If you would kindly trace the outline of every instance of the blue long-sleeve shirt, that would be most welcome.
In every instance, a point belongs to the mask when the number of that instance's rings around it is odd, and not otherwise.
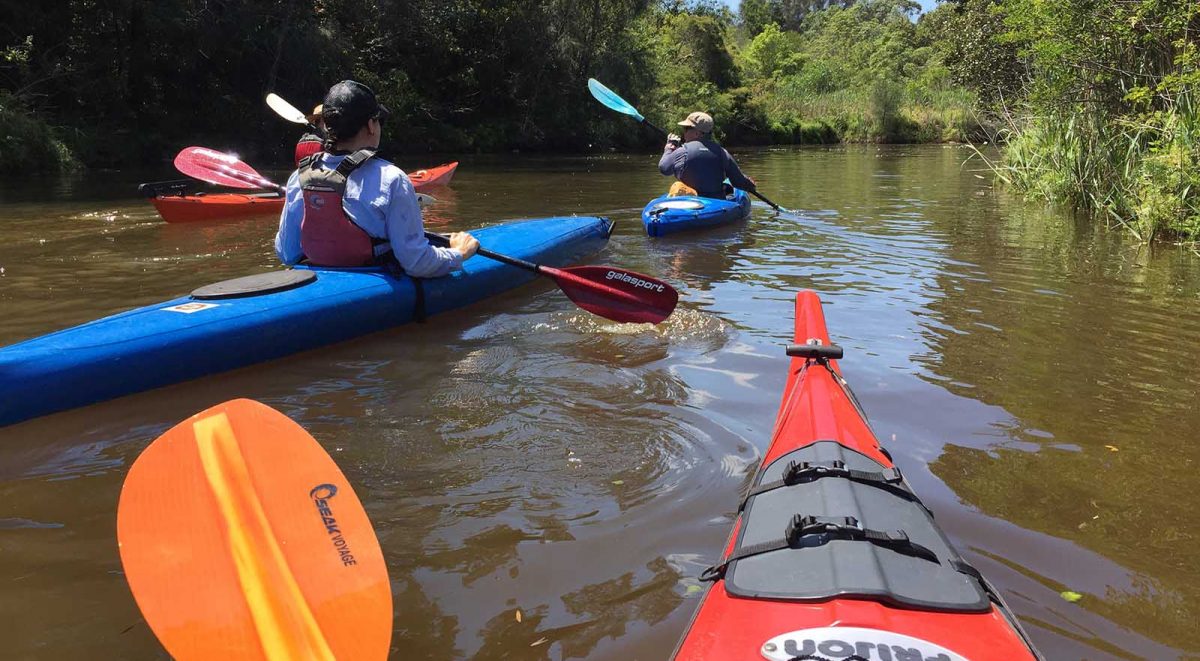
[[[755,185],[746,178],[731,155],[717,143],[709,138],[688,142],[678,147],[672,144],[667,145],[659,162],[659,170],[665,176],[674,176],[688,186],[695,189],[701,196],[719,198],[724,197],[723,184],[726,177],[735,188],[750,191],[755,190]]]
[[[397,261],[408,275],[424,278],[438,277],[461,268],[464,257],[456,250],[431,245],[426,238],[419,204],[410,180],[400,168],[383,159],[371,158],[349,174],[343,198],[343,208],[355,224],[373,238],[386,239],[388,243],[376,247],[376,255],[392,250]],[[275,253],[284,264],[293,265],[304,256],[300,236],[300,228],[304,208],[297,170],[289,178],[286,188],[286,199],[275,241]],[[336,169],[345,155],[323,154],[321,167]]]

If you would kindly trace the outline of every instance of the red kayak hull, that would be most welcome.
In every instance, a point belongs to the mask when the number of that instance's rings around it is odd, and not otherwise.
[[[205,222],[259,216],[280,215],[284,202],[282,197],[270,194],[213,193],[198,195],[165,195],[152,198],[152,202],[159,214],[165,221],[174,223]],[[417,193],[430,188],[448,185],[457,169],[458,161],[412,172],[408,175]]]
[[[449,184],[459,164],[458,162],[452,162],[408,173],[415,190],[419,192],[433,187],[444,186]]]
[[[257,216],[280,215],[284,204],[283,197],[271,194],[263,195],[232,193],[215,193],[211,194],[178,196],[161,196],[152,198],[152,202],[160,215],[165,221],[175,223],[202,222]]]
[[[784,600],[742,597],[728,593],[725,578],[719,578],[706,593],[674,656],[677,661],[750,661],[754,659],[789,658],[778,643],[791,633],[793,648],[830,661],[840,661],[854,654],[873,661],[927,660],[1014,661],[1040,659],[999,597],[993,594],[990,610],[983,612],[957,612],[896,607],[865,596],[847,598],[840,596],[817,600]],[[759,470],[786,454],[821,441],[834,441],[889,468],[894,466],[846,390],[833,376],[840,373],[835,360],[829,360],[827,369],[809,358],[793,357],[771,442]],[[811,290],[798,293],[795,305],[795,344],[806,344],[814,337],[826,345],[831,344],[819,298]],[[852,636],[865,631],[882,632],[882,639],[898,633],[897,639],[912,638],[929,646],[894,646],[884,650],[873,646],[871,635]],[[723,557],[727,558],[735,550],[739,529],[746,524],[744,513],[740,514]],[[908,656],[913,650],[923,650],[922,656]]]

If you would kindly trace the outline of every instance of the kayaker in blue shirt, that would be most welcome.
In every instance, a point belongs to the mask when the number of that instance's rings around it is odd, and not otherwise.
[[[322,117],[326,134],[324,151],[303,160],[297,170],[290,176],[286,188],[286,199],[275,241],[276,254],[283,263],[292,265],[306,258],[310,263],[328,266],[355,266],[386,263],[393,258],[409,276],[425,278],[442,276],[461,267],[464,260],[475,254],[479,244],[469,233],[451,233],[449,247],[433,247],[425,237],[419,202],[408,176],[395,165],[374,156],[388,110],[378,102],[372,89],[349,79],[332,86],[324,100]]]
[[[659,162],[659,170],[665,176],[675,176],[678,180],[701,196],[713,198],[726,198],[723,183],[726,178],[734,187],[752,192],[757,188],[754,182],[743,174],[732,156],[711,137],[714,125],[712,117],[704,112],[693,112],[684,120],[677,123],[683,128],[683,135],[670,134]]]

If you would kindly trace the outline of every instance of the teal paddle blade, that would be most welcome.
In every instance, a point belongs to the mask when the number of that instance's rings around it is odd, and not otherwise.
[[[589,77],[588,84],[588,88],[592,95],[601,103],[607,107],[615,111],[632,116],[640,122],[644,122],[644,116],[635,108],[614,92],[595,79]]]

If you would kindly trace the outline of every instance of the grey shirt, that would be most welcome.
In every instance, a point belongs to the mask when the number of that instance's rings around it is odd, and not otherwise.
[[[666,176],[674,176],[685,184],[694,189],[703,197],[724,198],[723,183],[727,177],[733,186],[750,192],[756,188],[743,174],[732,156],[711,138],[688,142],[678,148],[668,144],[659,162],[659,171]]]

